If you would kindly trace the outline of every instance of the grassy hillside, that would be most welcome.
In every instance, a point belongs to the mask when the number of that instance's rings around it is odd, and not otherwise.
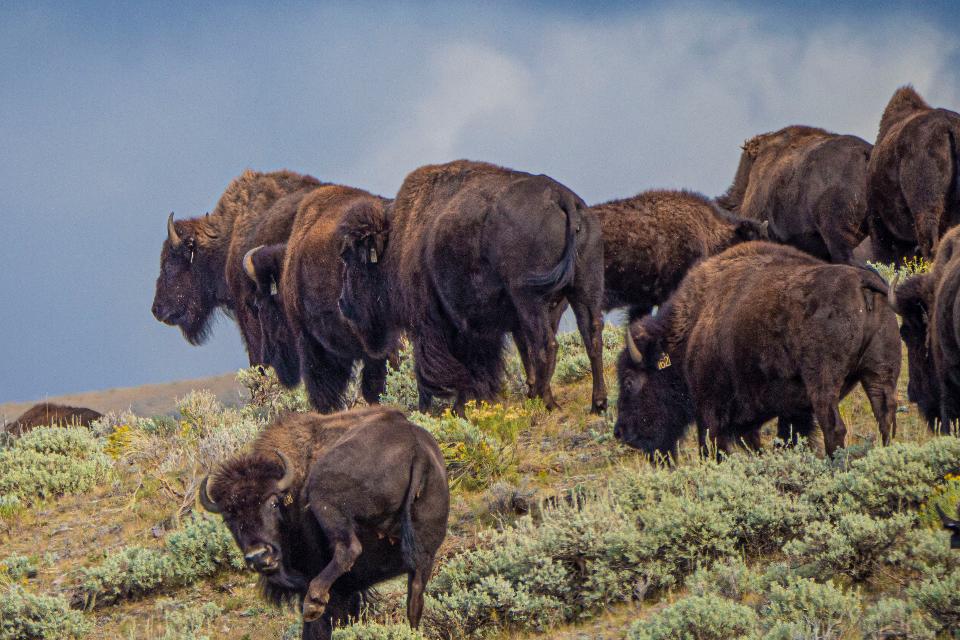
[[[612,439],[613,410],[605,419],[589,415],[589,365],[576,337],[564,335],[554,385],[563,410],[551,412],[523,397],[519,362],[511,356],[502,403],[469,407],[467,421],[446,414],[411,417],[436,435],[446,455],[454,492],[449,534],[429,590],[424,637],[567,638],[818,638],[949,637],[960,625],[960,553],[949,552],[947,535],[938,529],[932,503],[951,509],[960,495],[960,479],[943,475],[960,465],[960,438],[931,435],[906,397],[905,365],[896,445],[882,449],[866,397],[857,389],[840,407],[849,427],[848,449],[834,461],[823,460],[818,433],[809,448],[738,453],[721,463],[697,459],[691,435],[675,468],[656,466]],[[0,448],[0,638],[297,638],[297,611],[273,609],[257,597],[255,583],[218,518],[205,515],[195,503],[195,488],[207,470],[243,447],[279,411],[306,409],[303,392],[289,393],[252,371],[241,371],[237,380],[250,391],[250,403],[227,408],[210,392],[187,393],[178,403],[179,419],[113,413],[92,431],[42,429]],[[339,638],[416,638],[403,625],[404,581],[385,583],[371,603],[365,623],[338,633]],[[410,410],[416,400],[409,359],[390,378],[384,400]],[[617,390],[613,363],[622,341],[618,329],[605,331],[605,360],[613,407]]]

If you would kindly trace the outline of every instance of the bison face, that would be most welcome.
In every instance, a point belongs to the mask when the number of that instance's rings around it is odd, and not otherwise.
[[[193,221],[173,222],[172,212],[168,221],[168,239],[164,242],[161,253],[160,275],[157,280],[152,312],[156,319],[166,324],[179,327],[187,341],[195,345],[201,344],[207,337],[213,312],[217,305],[215,289],[211,282],[206,252],[198,242]]]
[[[908,399],[918,404],[918,410],[932,428],[939,416],[940,400],[931,351],[928,318],[928,305],[925,293],[929,285],[929,276],[925,274],[912,277],[890,293],[895,311],[903,317],[900,332],[907,348],[909,377],[908,384]]]
[[[257,247],[247,252],[243,259],[244,270],[251,280],[250,305],[259,325],[261,342],[259,352],[260,362],[273,367],[281,384],[289,388],[295,386],[300,380],[300,363],[295,341],[284,312],[279,291],[279,284],[282,273],[286,250],[286,244],[273,244],[275,245]]]
[[[386,357],[394,342],[390,319],[390,297],[387,288],[387,276],[383,264],[387,247],[388,234],[383,210],[370,203],[365,202],[354,206],[344,215],[338,230],[341,239],[342,287],[338,303],[340,311],[352,327],[368,355],[378,358]]]
[[[208,511],[220,514],[231,532],[249,567],[277,583],[290,588],[301,588],[303,579],[285,568],[283,553],[287,524],[291,517],[289,511],[296,508],[291,490],[293,471],[284,455],[278,451],[279,461],[256,456],[247,456],[235,460],[217,474],[208,494],[208,480],[204,479],[200,487],[199,496],[201,503]]]
[[[686,427],[692,420],[691,404],[679,364],[672,363],[669,357],[662,349],[661,342],[652,338],[642,325],[650,318],[646,318],[627,330],[627,346],[618,360],[619,397],[618,402],[618,416],[614,431],[615,437],[628,445],[650,454],[659,453],[665,455],[673,453]]]

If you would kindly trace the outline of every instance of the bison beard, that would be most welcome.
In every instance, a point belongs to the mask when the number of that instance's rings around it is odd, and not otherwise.
[[[385,346],[404,330],[413,341],[416,373],[424,409],[433,395],[455,395],[455,410],[461,413],[467,398],[491,399],[500,388],[504,335],[512,333],[526,367],[530,397],[541,397],[550,408],[556,406],[549,383],[555,361],[554,316],[557,303],[565,297],[572,306],[591,361],[594,378],[593,411],[603,411],[606,400],[601,361],[602,245],[597,220],[574,194],[551,179],[469,161],[422,167],[408,175],[391,207],[381,210],[358,208],[344,218],[338,230],[343,243],[344,281],[339,306],[372,356],[383,356]]]
[[[426,431],[408,422],[398,410],[368,408],[326,416],[311,414],[290,415],[270,425],[254,443],[253,452],[230,459],[210,479],[202,483],[199,498],[206,509],[221,514],[249,564],[260,572],[263,592],[273,602],[300,601],[304,614],[303,638],[329,640],[334,627],[357,618],[363,593],[378,582],[403,574],[408,574],[408,620],[416,628],[422,614],[424,589],[438,549],[446,534],[449,494],[442,455],[435,441]]]
[[[834,134],[818,128],[796,125],[759,135],[745,142],[734,181],[725,194],[716,199],[719,206],[745,217],[769,222],[770,239],[789,244],[823,259],[838,263],[852,263],[854,250],[867,234],[866,211],[866,177],[871,145],[858,137]]]
[[[822,429],[828,455],[844,445],[845,427],[836,405],[858,381],[864,386],[885,444],[895,434],[896,384],[900,366],[900,344],[895,316],[886,302],[886,284],[874,271],[850,266],[826,264],[793,248],[761,242],[740,244],[695,266],[656,316],[648,316],[630,325],[627,345],[618,362],[620,390],[617,438],[651,453],[672,453],[691,418],[696,420],[701,448],[715,439],[722,450],[774,417],[805,432],[815,416]]]

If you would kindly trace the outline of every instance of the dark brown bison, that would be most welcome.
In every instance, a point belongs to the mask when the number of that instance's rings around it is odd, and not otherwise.
[[[541,397],[549,408],[556,406],[549,383],[557,349],[553,327],[555,306],[565,298],[571,304],[590,357],[593,376],[593,411],[602,411],[606,404],[601,355],[603,276],[603,249],[599,221],[573,192],[553,180],[484,163],[463,160],[421,167],[408,175],[390,207],[356,207],[341,221],[342,257],[345,267],[340,307],[373,357],[384,357],[401,331],[406,331],[414,346],[415,369],[421,392],[421,408],[426,408],[432,395],[455,395],[455,410],[461,413],[467,398],[490,399],[500,389],[504,335],[511,331],[525,365],[530,397]]]
[[[83,426],[87,427],[93,422],[103,417],[101,413],[87,408],[77,407],[44,402],[36,404],[10,423],[6,425],[4,430],[12,435],[19,436],[41,426]]]
[[[921,413],[933,429],[938,420],[944,425],[951,425],[960,419],[960,226],[948,232],[942,239],[930,271],[910,277],[892,292],[891,296],[896,310],[902,317],[901,334],[907,346],[909,379],[908,396],[910,400],[916,402]]]
[[[960,549],[960,520],[955,520],[948,517],[943,511],[939,505],[935,505],[935,508],[941,520],[943,527],[951,533],[951,538],[950,543],[951,549]],[[957,511],[958,518],[960,516],[960,504],[958,504]]]
[[[244,259],[244,266],[257,290],[256,303],[264,341],[264,361],[289,378],[303,379],[313,406],[323,413],[343,408],[343,395],[349,383],[354,362],[360,359],[364,364],[361,387],[364,398],[370,403],[376,403],[384,390],[386,375],[386,360],[369,356],[338,309],[338,300],[342,286],[341,238],[337,233],[338,224],[352,209],[368,207],[381,211],[388,201],[356,188],[331,185],[317,188],[303,199],[287,243],[252,249]]]
[[[854,250],[867,234],[866,215],[866,174],[872,145],[856,136],[834,134],[818,128],[795,125],[777,131],[758,135],[745,142],[733,184],[716,202],[726,210],[748,218],[769,221],[769,239],[794,246],[823,259],[838,263],[850,263]]]
[[[845,426],[837,408],[841,398],[859,381],[869,398],[884,444],[895,434],[896,383],[900,367],[900,347],[896,318],[886,299],[886,283],[875,272],[854,266],[828,264],[793,248],[763,241],[740,244],[695,266],[655,316],[648,316],[628,327],[627,345],[618,362],[620,390],[616,438],[648,452],[672,453],[689,422],[696,421],[702,447],[715,438],[722,449],[741,436],[750,434],[766,421],[778,417],[802,433],[808,432],[814,416],[822,429],[828,455],[844,445]]]
[[[868,168],[868,203],[870,231],[877,259],[885,263],[896,262],[919,254],[928,259],[934,257],[939,240],[948,229],[960,222],[960,114],[944,109],[932,109],[910,85],[896,90],[883,114],[876,143]]]
[[[590,209],[600,221],[604,243],[605,291],[604,310],[628,305],[630,320],[641,317],[665,300],[676,287],[692,264],[705,257],[719,252],[739,242],[766,238],[766,224],[740,218],[721,210],[703,195],[685,191],[651,190],[629,198],[594,205]]]
[[[298,601],[303,606],[303,639],[330,639],[334,627],[358,616],[362,593],[381,581],[404,574],[408,575],[408,621],[417,628],[423,610],[423,594],[437,551],[446,534],[449,494],[443,457],[432,435],[406,420],[399,411],[377,407],[324,416],[316,414],[290,414],[267,427],[254,443],[251,452],[231,459],[201,484],[199,497],[206,510],[221,514],[249,565],[260,574],[260,584],[266,597],[275,603]]]
[[[296,210],[297,198],[322,184],[314,178],[287,171],[263,173],[247,170],[229,184],[212,213],[191,219],[174,221],[171,213],[167,226],[167,238],[162,245],[160,270],[152,310],[157,320],[180,328],[185,338],[192,344],[201,344],[208,336],[215,310],[220,309],[237,318],[251,364],[261,362],[259,327],[254,311],[249,305],[252,286],[242,271],[241,258],[252,246],[286,240]]]

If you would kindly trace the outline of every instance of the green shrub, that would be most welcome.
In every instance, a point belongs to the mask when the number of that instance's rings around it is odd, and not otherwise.
[[[0,501],[4,505],[14,505],[19,502],[85,492],[102,479],[110,468],[112,461],[103,451],[101,442],[85,429],[58,427],[43,427],[34,430],[18,439],[10,447],[0,450]]]
[[[13,581],[16,582],[35,577],[38,571],[36,559],[17,554],[13,554],[0,561],[0,583]]]
[[[384,392],[380,395],[380,403],[388,405],[392,405],[410,411],[416,411],[419,406],[419,396],[418,387],[414,371],[414,359],[411,345],[407,339],[403,337],[398,356],[399,361],[397,369],[388,361],[386,379]]]
[[[875,640],[887,640],[893,638],[908,638],[914,640],[933,640],[936,636],[935,630],[936,624],[912,602],[895,598],[883,598],[869,608],[861,624],[864,639]]]
[[[960,569],[955,569],[950,573],[944,576],[931,576],[919,583],[908,588],[908,594],[919,606],[926,613],[936,621],[941,629],[955,631],[960,630]]]
[[[702,567],[688,577],[684,585],[694,595],[718,595],[736,601],[743,601],[750,593],[759,593],[762,589],[761,576],[747,566],[743,558],[739,556],[733,556],[716,561],[711,567]]]
[[[756,636],[757,614],[751,608],[714,595],[688,596],[658,612],[647,620],[638,622],[633,625],[627,635],[628,640],[675,640],[679,639],[704,640],[727,640],[731,638],[748,638]]]
[[[311,409],[304,387],[300,385],[293,389],[287,389],[279,381],[274,370],[266,367],[254,366],[237,371],[236,381],[246,388],[249,395],[249,402],[243,409],[245,413],[263,420],[268,420],[289,411],[300,412],[310,411]],[[180,410],[184,414],[184,409],[181,405]]]
[[[767,603],[760,607],[760,618],[768,629],[764,639],[775,640],[791,640],[795,638],[817,638],[821,640],[838,640],[854,629],[860,616],[861,604],[859,596],[855,593],[845,593],[830,582],[822,583],[809,579],[787,574],[782,581],[772,581],[765,591]]]
[[[19,585],[10,585],[4,592],[0,592],[0,640],[61,640],[67,638],[81,638],[89,632],[92,626],[88,620],[79,612],[71,610],[68,604],[63,598],[31,594]]]
[[[384,624],[369,622],[342,627],[335,630],[333,634],[333,640],[425,640],[425,636],[417,630],[413,630],[406,624]]]
[[[244,562],[229,532],[219,518],[197,515],[188,520],[183,528],[168,535],[161,548],[127,547],[109,556],[97,566],[82,570],[82,580],[73,593],[73,602],[86,608],[103,606],[123,599],[136,598],[153,592],[184,586],[226,568],[244,569]]]
[[[212,621],[222,614],[220,607],[211,601],[199,606],[180,605],[171,600],[163,600],[156,605],[163,615],[164,633],[160,640],[205,640],[209,637],[201,634],[201,630]]]

